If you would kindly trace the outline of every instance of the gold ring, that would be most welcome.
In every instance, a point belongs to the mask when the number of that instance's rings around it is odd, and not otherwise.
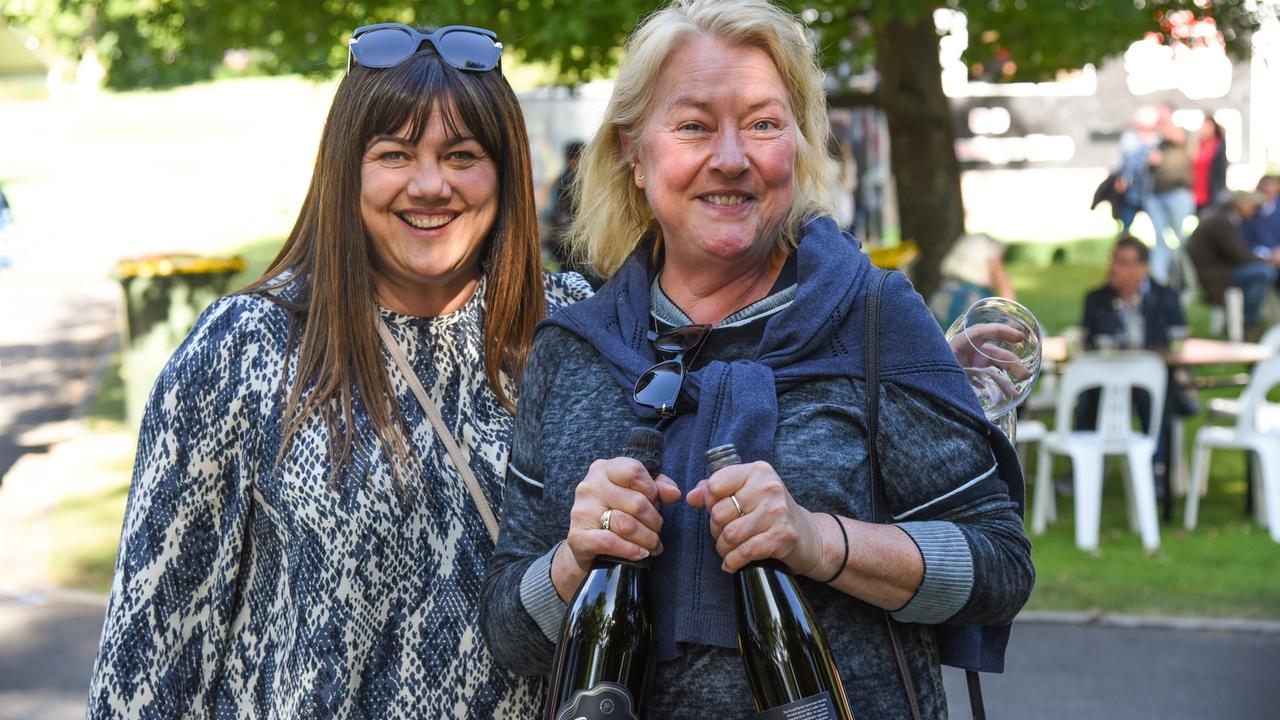
[[[606,530],[610,530],[610,524],[612,509],[607,509],[600,515],[600,520],[602,529]]]
[[[743,509],[735,495],[731,494],[729,498],[731,500],[735,507],[739,516],[743,516],[746,514]]]

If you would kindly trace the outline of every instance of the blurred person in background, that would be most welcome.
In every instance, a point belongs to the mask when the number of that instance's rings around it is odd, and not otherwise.
[[[517,387],[536,325],[549,311],[590,294],[580,277],[543,275],[528,142],[519,103],[500,71],[500,44],[489,30],[455,27],[429,34],[395,23],[358,28],[323,131],[313,178],[293,231],[262,279],[208,307],[155,383],[143,420],[115,575],[89,699],[89,718],[529,718],[538,710],[538,683],[500,668],[479,636],[476,602],[496,534]]]
[[[8,200],[0,186],[0,268],[6,267],[13,264],[17,250],[17,229]]]
[[[1197,137],[1197,145],[1193,162],[1192,189],[1194,196],[1197,216],[1202,217],[1205,211],[1221,197],[1226,189],[1227,156],[1223,129],[1212,116],[1206,115],[1203,125]]]
[[[1171,346],[1170,328],[1186,328],[1186,319],[1178,293],[1153,280],[1149,275],[1150,252],[1147,246],[1132,236],[1122,234],[1115,243],[1108,266],[1106,283],[1088,293],[1084,301],[1082,325],[1086,347],[1092,350],[1113,347],[1165,351]],[[1197,414],[1199,406],[1192,380],[1184,369],[1169,375],[1167,398],[1169,413],[1184,416]],[[1080,429],[1094,429],[1100,392],[1095,389],[1081,394],[1075,412],[1075,426]],[[1150,402],[1145,393],[1135,393],[1134,411],[1144,429],[1150,423]],[[1163,418],[1156,457],[1160,458],[1167,439],[1168,417]],[[1163,468],[1157,463],[1157,473],[1163,473]]]
[[[1251,220],[1265,200],[1260,193],[1247,191],[1233,191],[1215,211],[1209,213],[1192,234],[1187,249],[1196,271],[1206,299],[1210,304],[1223,305],[1225,289],[1232,286],[1240,288],[1243,295],[1243,308],[1246,339],[1255,340],[1261,335],[1261,313],[1268,290],[1275,281],[1280,263],[1280,253],[1272,253],[1264,260],[1251,250],[1244,238],[1241,226]]]
[[[1153,280],[1149,275],[1150,248],[1130,235],[1121,235],[1114,246],[1108,267],[1106,283],[1088,293],[1085,298],[1082,324],[1086,346],[1091,349],[1100,348],[1099,337],[1106,337],[1116,347],[1163,349],[1169,346],[1168,328],[1176,326],[1186,326],[1186,319],[1177,293]]]
[[[1269,261],[1273,254],[1280,253],[1280,175],[1265,175],[1258,181],[1257,191],[1261,197],[1262,203],[1254,215],[1241,223],[1241,230],[1247,245],[1261,259]]]
[[[1130,128],[1121,136],[1121,161],[1117,176],[1113,181],[1116,205],[1113,209],[1113,214],[1121,223],[1121,233],[1128,233],[1137,214],[1145,205],[1152,189],[1152,179],[1150,167],[1150,157],[1159,142],[1158,126],[1159,114],[1155,106],[1143,106],[1135,112]]]
[[[1195,200],[1191,189],[1192,179],[1192,161],[1187,145],[1187,132],[1172,122],[1168,107],[1161,108],[1158,145],[1148,156],[1152,179],[1151,190],[1143,207],[1151,220],[1155,234],[1155,246],[1152,252],[1150,264],[1151,275],[1159,282],[1166,284],[1171,283],[1175,259],[1169,235],[1179,248],[1185,248],[1187,239],[1183,229],[1184,222],[1195,211]]]
[[[583,275],[596,288],[603,282],[591,272],[588,266],[575,257],[567,241],[567,234],[577,211],[577,175],[580,155],[584,145],[581,141],[571,141],[564,145],[565,167],[551,189],[548,211],[548,237],[545,244],[561,271],[573,271]]]
[[[1006,247],[1002,242],[984,233],[962,235],[954,244],[942,261],[940,268],[942,279],[929,304],[932,312],[944,329],[949,327],[970,305],[982,298],[994,295],[1016,300],[1015,292],[1004,266]]]

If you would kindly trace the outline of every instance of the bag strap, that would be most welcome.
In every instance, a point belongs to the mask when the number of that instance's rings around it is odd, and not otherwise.
[[[385,321],[379,318],[376,324],[382,340],[395,363],[406,380],[425,414],[433,426],[459,474],[463,479],[495,546],[498,539],[499,525],[495,514],[476,477],[463,456],[462,452],[443,420],[436,405],[429,398],[418,377],[410,365],[403,350],[392,335]]]
[[[889,275],[887,271],[879,270],[875,281],[875,287],[868,297],[865,366],[866,382],[868,442],[868,452],[871,481],[871,517],[873,522],[880,522],[882,509],[878,503],[882,493],[882,476],[877,449],[879,401],[879,302],[883,286]],[[921,713],[911,674],[903,649],[896,624],[886,609],[884,616],[893,648],[903,686],[913,720],[921,720]]]
[[[874,289],[868,297],[867,315],[865,371],[866,375],[868,445],[871,484],[871,517],[873,522],[882,522],[879,500],[884,496],[882,473],[877,450],[879,399],[879,302],[883,286],[890,273],[886,270],[879,270]],[[886,610],[884,615],[913,720],[921,720],[918,701],[897,630],[897,624]],[[986,720],[978,672],[966,670],[967,686],[973,720]]]

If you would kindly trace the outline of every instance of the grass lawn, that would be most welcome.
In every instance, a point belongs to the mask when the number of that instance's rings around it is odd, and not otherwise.
[[[1058,497],[1058,521],[1041,536],[1033,536],[1033,556],[1039,577],[1028,607],[1041,610],[1083,610],[1180,615],[1280,618],[1280,547],[1244,513],[1246,487],[1244,453],[1218,450],[1213,455],[1208,493],[1202,500],[1198,528],[1190,533],[1182,529],[1184,498],[1175,498],[1173,523],[1161,523],[1161,553],[1147,557],[1136,533],[1128,530],[1119,465],[1109,464],[1105,482],[1099,551],[1092,555],[1075,548],[1072,499]],[[1049,266],[1029,261],[1011,263],[1010,271],[1019,297],[1038,316],[1048,335],[1079,324],[1084,293],[1101,283],[1105,274],[1104,253]],[[1192,305],[1189,320],[1196,335],[1207,335],[1208,311],[1204,305]],[[1212,397],[1233,397],[1240,388],[1220,388],[1201,392],[1202,407]],[[1195,417],[1186,424],[1187,451],[1203,418]],[[1070,471],[1069,461],[1055,457],[1054,477],[1064,477]],[[1240,369],[1213,366],[1197,372],[1218,373]]]
[[[1202,502],[1199,528],[1190,534],[1182,530],[1182,498],[1176,502],[1174,524],[1161,524],[1162,553],[1146,556],[1135,533],[1128,531],[1118,466],[1111,466],[1105,486],[1100,551],[1092,555],[1074,547],[1071,497],[1058,498],[1059,522],[1033,540],[1038,582],[1028,607],[1041,610],[1093,610],[1114,612],[1280,619],[1280,548],[1244,514],[1245,476],[1242,453],[1216,452],[1207,495]],[[1107,244],[1097,240],[1070,245],[1059,255],[1065,262],[1049,264],[1050,252],[1025,253],[1009,266],[1020,300],[1035,312],[1050,335],[1079,322],[1084,292],[1102,282]],[[109,585],[131,460],[120,461],[120,485],[97,496],[69,498],[58,508],[56,522],[67,531],[59,552],[58,576],[70,585],[104,591]],[[117,374],[109,370],[90,413],[90,426],[110,430],[122,428],[122,391]],[[282,239],[264,239],[237,250],[249,266],[232,284],[237,288],[257,277],[280,247]],[[1192,307],[1190,321],[1197,335],[1207,333],[1207,308]],[[1213,395],[1232,396],[1240,391],[1234,387],[1202,392],[1202,403]],[[1062,477],[1069,469],[1068,462],[1059,458],[1053,475]],[[1197,418],[1188,423],[1187,438],[1191,440],[1201,421]],[[1227,368],[1208,368],[1203,372],[1220,372]]]
[[[106,592],[111,583],[129,485],[128,480],[132,464],[132,457],[126,456],[112,462],[103,470],[119,477],[119,481],[98,490],[67,496],[53,509],[52,526],[55,545],[50,557],[48,571],[50,578],[60,586]]]

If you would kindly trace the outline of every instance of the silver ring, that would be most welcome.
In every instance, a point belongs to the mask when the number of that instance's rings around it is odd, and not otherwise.
[[[600,515],[601,528],[604,530],[610,530],[610,525],[612,509],[607,509]]]
[[[739,516],[743,516],[746,514],[743,509],[735,495],[731,494],[728,498],[731,500],[735,507]]]

